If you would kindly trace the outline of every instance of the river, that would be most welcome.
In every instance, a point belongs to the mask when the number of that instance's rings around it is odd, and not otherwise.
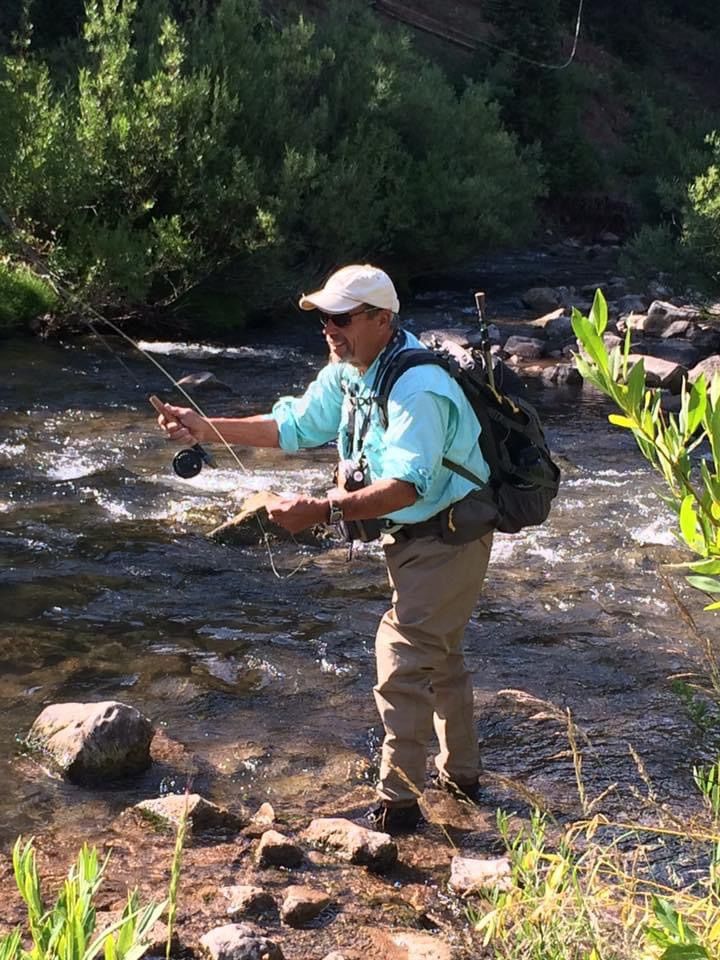
[[[147,393],[173,395],[149,361],[114,337],[110,344],[125,366],[92,335],[60,341],[11,340],[0,343],[0,653],[0,842],[4,848],[16,835],[52,831],[71,842],[100,836],[122,807],[162,791],[184,788],[187,781],[219,803],[270,801],[303,821],[317,810],[341,811],[371,783],[379,733],[372,697],[374,631],[389,594],[378,549],[363,548],[349,564],[340,545],[320,550],[289,544],[252,547],[221,546],[205,537],[211,526],[230,515],[247,493],[262,489],[298,491],[322,487],[331,473],[332,452],[239,451],[247,473],[219,450],[219,467],[183,482],[169,470],[173,451],[156,429]],[[618,813],[629,809],[636,789],[647,790],[629,747],[633,746],[659,797],[681,810],[694,808],[690,766],[712,754],[672,687],[672,677],[704,671],[704,652],[658,572],[661,563],[682,558],[654,477],[629,438],[607,423],[607,403],[589,390],[549,388],[532,392],[564,470],[562,491],[549,521],[543,527],[496,538],[485,595],[467,631],[468,660],[475,673],[478,723],[486,769],[506,778],[496,794],[513,797],[512,781],[537,795],[557,816],[575,815],[579,805],[564,717],[568,708],[578,729],[588,799],[612,788],[601,808]],[[158,763],[140,779],[109,789],[84,790],[61,782],[22,755],[19,742],[42,707],[50,702],[118,699],[136,706],[185,749],[182,761]],[[218,414],[264,412],[278,394],[298,392],[322,362],[322,339],[300,318],[274,334],[249,334],[233,348],[150,341],[144,345],[175,376],[210,370],[236,392],[199,398],[206,411]],[[404,312],[408,328],[418,331],[462,316],[472,301],[456,290],[427,290]],[[519,306],[499,280],[489,314],[499,322],[517,320]],[[676,577],[673,581],[707,630],[715,627]]]

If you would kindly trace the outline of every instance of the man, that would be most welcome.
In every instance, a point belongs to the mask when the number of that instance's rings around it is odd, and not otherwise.
[[[475,797],[478,789],[479,755],[473,719],[473,691],[462,653],[463,634],[479,594],[489,558],[493,533],[460,544],[443,541],[443,517],[478,486],[442,465],[443,458],[465,466],[474,476],[486,481],[489,471],[478,446],[479,424],[459,385],[434,363],[406,370],[391,390],[384,417],[373,397],[382,372],[401,349],[422,346],[416,338],[397,327],[398,297],[388,274],[370,265],[349,265],[333,274],[322,289],[300,298],[301,310],[318,310],[331,358],[301,398],[281,397],[269,415],[207,420],[192,410],[168,406],[158,422],[173,441],[212,442],[218,430],[229,444],[277,447],[290,451],[320,445],[336,437],[341,461],[351,461],[366,483],[359,489],[349,490],[341,482],[324,497],[288,496],[270,510],[270,519],[294,533],[317,523],[382,519],[384,529],[383,544],[392,590],[392,607],[382,618],[376,637],[377,682],[374,693],[385,731],[378,788],[379,805],[369,816],[378,828],[394,833],[414,830],[421,818],[417,799],[424,787],[426,752],[433,725],[441,747],[436,760],[439,784],[457,795]]]

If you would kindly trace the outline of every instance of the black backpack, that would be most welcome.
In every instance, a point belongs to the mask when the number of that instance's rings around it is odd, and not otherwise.
[[[560,470],[551,457],[538,414],[531,404],[514,394],[503,390],[503,380],[513,378],[519,386],[522,382],[512,374],[502,377],[507,369],[500,364],[494,372],[494,387],[489,384],[483,359],[446,341],[435,349],[410,348],[398,352],[382,372],[376,391],[376,398],[384,421],[387,426],[387,403],[394,384],[407,370],[420,365],[435,364],[446,370],[461,387],[476,415],[481,427],[479,445],[490,470],[488,489],[498,513],[496,529],[506,533],[515,533],[526,527],[542,524],[548,517],[552,501],[559,490]],[[484,482],[463,466],[443,458],[443,465],[481,487],[486,487]]]

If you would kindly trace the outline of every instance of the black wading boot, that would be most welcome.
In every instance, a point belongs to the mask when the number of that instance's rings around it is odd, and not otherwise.
[[[406,805],[392,804],[382,801],[369,811],[366,818],[372,829],[394,836],[414,832],[423,819],[418,803],[414,802]]]

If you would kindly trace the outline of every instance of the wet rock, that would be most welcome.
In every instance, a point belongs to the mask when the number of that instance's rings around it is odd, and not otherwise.
[[[287,888],[285,898],[281,907],[281,918],[287,925],[295,927],[301,927],[310,923],[314,920],[330,905],[332,898],[322,891],[306,886],[293,885]]]
[[[213,960],[284,960],[284,956],[280,948],[276,943],[262,935],[256,928],[248,924],[228,924],[212,930],[200,938],[199,945],[202,953]]]
[[[660,387],[669,389],[673,393],[678,393],[681,389],[682,383],[687,375],[687,369],[679,364],[653,356],[634,354],[629,355],[628,359],[630,368],[642,359],[644,365],[646,384],[651,387]]]
[[[241,510],[230,519],[211,530],[207,536],[211,539],[226,544],[249,546],[266,543],[266,537],[272,540],[289,540],[306,545],[320,545],[327,537],[329,529],[322,524],[293,535],[279,525],[272,522],[269,518],[267,511],[274,501],[280,499],[277,495],[267,491],[263,491],[249,497],[243,502]]]
[[[116,701],[106,701],[98,703],[72,703],[54,704],[45,708],[34,722],[27,739],[28,746],[50,757],[67,779],[76,783],[94,782],[128,776],[145,770],[151,764],[150,745],[153,734],[153,723],[133,707]]]
[[[509,889],[511,882],[511,864],[507,857],[492,859],[480,859],[457,856],[451,860],[451,874],[449,882],[450,889],[455,893],[461,896],[466,896],[475,891],[488,888],[503,890]]]
[[[543,367],[540,373],[541,379],[546,383],[572,386],[582,384],[582,377],[576,367],[571,363],[558,363]]]
[[[237,832],[247,823],[247,819],[229,811],[196,794],[174,794],[142,801],[132,808],[144,819],[161,829],[176,829],[186,814],[188,818],[188,834],[195,835],[209,831],[221,831],[227,833]]]
[[[228,900],[227,914],[233,918],[242,917],[259,917],[276,914],[277,906],[271,894],[259,887],[251,885],[234,885],[220,888],[221,895]]]
[[[375,870],[389,869],[396,862],[398,853],[397,846],[388,834],[370,830],[343,818],[319,818],[312,821],[304,835],[308,842],[335,853],[342,858],[353,864],[365,865]]]
[[[301,847],[285,836],[274,830],[267,830],[261,838],[255,854],[255,862],[260,867],[287,867],[291,868],[299,866],[304,858],[304,853]]]
[[[558,291],[550,287],[535,287],[526,291],[522,296],[522,303],[529,308],[545,314],[555,309],[561,305],[561,298]]]
[[[253,837],[261,837],[273,824],[275,820],[275,810],[269,802],[264,802],[250,819],[246,832],[247,835]]]
[[[609,351],[610,350],[623,345],[623,338],[613,333],[608,333],[604,333],[602,339]]]
[[[410,932],[403,932],[390,935],[391,942],[406,951],[407,960],[452,960],[452,951],[450,945],[434,936],[429,934]]]
[[[720,355],[715,354],[706,358],[693,367],[688,374],[689,381],[693,383],[698,379],[701,374],[704,374],[708,384],[712,381],[713,376],[720,373]]]
[[[185,388],[204,393],[235,393],[234,389],[228,384],[221,380],[214,374],[208,371],[204,371],[187,375],[180,379],[178,383]]]
[[[533,338],[524,338],[516,336],[510,336],[503,346],[504,352],[510,355],[518,357],[525,360],[532,360],[540,358],[543,354],[545,347],[545,341]]]

